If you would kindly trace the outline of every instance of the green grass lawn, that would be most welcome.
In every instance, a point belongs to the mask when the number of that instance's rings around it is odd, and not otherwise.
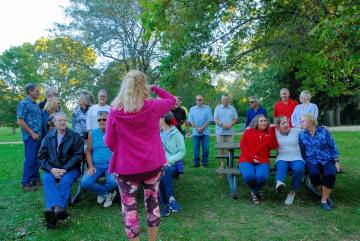
[[[22,141],[20,130],[21,129],[17,128],[15,134],[12,133],[12,128],[8,127],[0,127],[0,142],[9,142]]]
[[[185,160],[185,173],[175,184],[175,194],[183,210],[166,218],[162,218],[159,235],[159,240],[360,240],[360,137],[360,132],[333,133],[341,153],[342,166],[346,169],[346,174],[338,176],[335,189],[332,196],[337,207],[331,212],[326,212],[320,209],[317,198],[304,187],[297,193],[294,204],[289,208],[283,204],[286,194],[277,195],[274,191],[274,177],[272,176],[264,190],[265,202],[256,206],[251,202],[248,188],[242,181],[238,181],[239,200],[232,200],[229,196],[227,184],[225,177],[216,175],[214,171],[219,165],[214,159],[215,153],[212,147],[210,154],[210,168],[200,168],[196,169],[192,167],[192,150],[191,139],[186,139],[187,152]],[[75,207],[70,208],[71,218],[63,223],[59,223],[55,230],[46,230],[43,224],[43,213],[44,207],[43,192],[25,193],[21,191],[20,183],[23,155],[23,145],[0,145],[0,240],[126,240],[121,220],[119,199],[110,208],[104,209],[97,204],[95,195],[88,192],[83,193]],[[145,212],[143,205],[143,197],[141,193],[138,199],[142,233],[146,234]],[[211,147],[215,144],[212,136]],[[146,240],[146,235],[142,235],[142,240]]]

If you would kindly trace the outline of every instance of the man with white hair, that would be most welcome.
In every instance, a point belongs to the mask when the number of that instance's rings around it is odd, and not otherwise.
[[[58,220],[64,220],[68,218],[67,206],[68,200],[70,197],[72,184],[76,180],[80,173],[80,166],[83,155],[83,139],[76,133],[72,130],[67,128],[67,115],[63,112],[57,112],[54,116],[54,120],[55,128],[48,133],[42,142],[38,156],[39,161],[44,172],[42,176],[44,191],[46,209],[45,214],[46,226],[49,228],[54,228]]]
[[[292,127],[291,120],[291,116],[294,111],[295,107],[299,104],[298,103],[297,101],[290,98],[289,99],[290,94],[289,90],[286,88],[282,88],[280,91],[280,100],[276,102],[276,103],[274,106],[274,110],[273,117],[275,118],[279,116],[286,116],[289,122],[290,127]]]
[[[99,128],[98,122],[97,119],[97,113],[100,111],[110,112],[110,106],[106,104],[107,98],[107,92],[105,89],[101,89],[98,93],[98,104],[91,106],[88,111],[87,114],[86,124],[86,128],[87,132],[91,132],[89,131]]]
[[[57,89],[53,87],[50,87],[45,90],[45,100],[41,101],[39,104],[40,109],[43,110],[45,105],[47,101],[47,99],[54,97],[58,97],[58,91]]]
[[[266,117],[267,117],[267,113],[265,109],[264,108],[260,106],[260,102],[257,96],[251,96],[249,102],[250,108],[247,110],[246,115],[245,128],[247,128],[252,120],[256,115],[262,114]]]

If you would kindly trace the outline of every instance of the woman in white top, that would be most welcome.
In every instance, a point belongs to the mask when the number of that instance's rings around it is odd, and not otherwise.
[[[299,134],[302,130],[298,128],[290,128],[289,123],[287,117],[283,116],[280,116],[275,119],[276,131],[276,136],[279,146],[277,152],[277,156],[275,164],[276,166],[276,191],[280,192],[284,191],[285,187],[285,179],[288,171],[291,167],[292,173],[292,182],[291,189],[285,201],[285,205],[290,205],[294,202],[295,192],[300,188],[300,184],[304,171],[305,163],[302,157],[300,148],[299,143]]]
[[[318,117],[318,108],[316,104],[310,102],[311,97],[311,93],[309,91],[305,90],[301,92],[299,99],[302,104],[297,105],[295,108],[293,113],[291,117],[291,122],[293,127],[297,127],[300,128],[301,126],[300,122],[301,116],[307,113],[310,113],[316,120]]]

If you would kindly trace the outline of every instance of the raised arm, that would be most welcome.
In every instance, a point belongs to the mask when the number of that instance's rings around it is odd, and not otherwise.
[[[152,85],[151,90],[153,92],[159,97],[161,98],[159,99],[152,100],[154,101],[154,109],[158,114],[160,117],[167,113],[167,112],[171,110],[171,108],[175,105],[176,101],[175,97],[165,90],[160,88],[155,85]]]

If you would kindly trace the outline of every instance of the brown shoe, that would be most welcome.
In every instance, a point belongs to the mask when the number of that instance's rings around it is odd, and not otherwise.
[[[54,211],[56,219],[60,220],[64,220],[68,218],[69,215],[66,209],[59,206],[55,206],[54,209]]]
[[[31,192],[36,191],[36,188],[32,185],[23,185],[22,190],[27,192]]]

